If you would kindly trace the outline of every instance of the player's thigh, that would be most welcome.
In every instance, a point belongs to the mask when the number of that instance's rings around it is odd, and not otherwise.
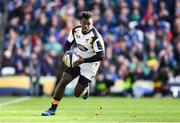
[[[60,84],[65,86],[71,82],[74,78],[71,74],[64,72],[63,71],[62,77],[60,81]]]
[[[80,68],[78,67],[74,67],[76,68],[66,68],[63,73],[60,83],[64,85],[66,85],[72,81],[72,80],[78,76],[79,76],[80,72]]]

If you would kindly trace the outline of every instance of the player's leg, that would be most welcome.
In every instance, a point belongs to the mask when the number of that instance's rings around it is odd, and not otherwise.
[[[85,77],[81,75],[80,74],[79,80],[76,86],[75,85],[74,94],[76,97],[82,96],[83,99],[87,99],[87,98],[89,95],[89,90],[88,83],[92,82],[91,81]]]
[[[65,88],[74,78],[71,74],[64,72],[60,81],[57,86],[55,90],[54,96],[54,100],[58,101],[62,100],[61,99],[64,95]]]
[[[77,83],[75,88],[74,91],[74,95],[77,97],[81,96],[84,91],[88,86],[84,86],[79,83]]]
[[[51,107],[47,110],[42,113],[43,116],[46,116],[55,115],[55,112],[59,103],[60,103],[61,98],[63,97],[66,85],[67,85],[74,79],[73,76],[72,76],[68,73],[64,72],[60,81],[57,86],[55,90],[54,96]]]
[[[69,68],[65,69],[65,73],[64,71],[62,77],[55,90],[54,96],[51,107],[46,111],[41,114],[44,116],[54,115],[58,105],[59,104],[61,99],[64,95],[65,88],[72,80],[78,76],[80,72],[79,71],[80,68],[76,67],[77,68]]]

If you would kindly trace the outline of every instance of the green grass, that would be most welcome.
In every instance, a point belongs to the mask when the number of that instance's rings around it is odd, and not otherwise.
[[[46,117],[40,116],[41,112],[45,110],[50,106],[51,98],[45,97],[41,98],[32,98],[29,100],[15,104],[0,107],[0,123],[7,122],[52,122],[50,123],[59,122],[116,122],[180,122],[180,99],[172,99],[166,98],[160,99],[150,98],[136,99],[130,98],[108,97],[91,97],[84,101],[80,98],[70,97],[64,97],[59,107],[55,116]],[[16,99],[18,98],[4,98],[0,97],[0,104],[7,101]]]

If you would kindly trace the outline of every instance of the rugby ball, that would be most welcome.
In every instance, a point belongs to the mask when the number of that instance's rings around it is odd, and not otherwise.
[[[64,63],[67,67],[72,68],[75,61],[76,61],[80,58],[79,57],[75,52],[71,51],[68,51],[64,54],[63,59]]]

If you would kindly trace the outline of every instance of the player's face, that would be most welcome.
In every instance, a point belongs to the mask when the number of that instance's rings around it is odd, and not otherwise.
[[[92,18],[88,19],[82,19],[80,22],[82,29],[82,31],[86,33],[90,31],[91,30],[93,26],[93,22]]]

